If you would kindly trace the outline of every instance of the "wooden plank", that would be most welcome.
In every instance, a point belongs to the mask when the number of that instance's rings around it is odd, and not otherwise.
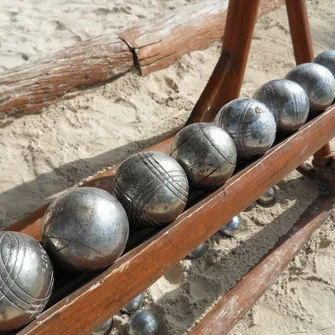
[[[257,265],[232,289],[223,297],[216,304],[200,322],[187,333],[190,335],[223,335],[228,334],[235,324],[243,318],[245,314],[257,301],[274,282],[288,264],[294,257],[308,240],[312,234],[326,219],[334,207],[335,201],[335,194],[319,195],[301,216],[291,230],[281,239],[278,242],[272,251]]]
[[[6,114],[23,113],[27,112],[32,113],[37,112],[62,98],[66,93],[81,89],[89,86],[102,83],[119,76],[131,70],[133,66],[133,56],[126,44],[115,35],[111,35],[103,36],[75,44],[51,56],[22,66],[6,72],[0,75],[0,118],[4,118]]]
[[[142,75],[146,75],[150,73],[167,67],[172,64],[183,55],[192,51],[206,48],[214,42],[219,40],[223,37],[227,11],[226,1],[218,0],[208,0],[194,5],[184,6],[173,12],[162,16],[146,24],[125,30],[118,35],[134,50]],[[279,8],[284,2],[284,0],[260,0],[261,8],[258,14],[260,16],[265,14],[272,10]],[[247,5],[248,1],[243,1],[243,5]]]
[[[18,334],[47,335],[83,335],[88,334],[112,315],[119,311],[126,303],[145,290],[202,242],[208,239],[221,228],[223,224],[245,209],[268,189],[282,179],[335,135],[335,105],[309,123],[296,133],[273,148],[264,156],[229,180],[225,185],[185,212],[173,223],[142,244],[127,253],[115,262],[115,264],[84,286],[71,294],[48,310]],[[168,139],[160,148],[165,148],[169,143]],[[38,226],[38,221],[31,224]]]

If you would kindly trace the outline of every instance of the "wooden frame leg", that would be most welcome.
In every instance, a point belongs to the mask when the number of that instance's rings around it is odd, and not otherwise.
[[[205,122],[212,121],[221,107],[228,102],[239,97],[246,67],[255,25],[257,20],[260,0],[230,0],[228,8],[226,23],[221,56],[200,98],[194,108],[186,124],[190,124],[196,122]]]
[[[314,57],[311,34],[306,3],[306,0],[286,0],[286,5],[290,29],[296,62],[296,65],[312,61]],[[314,154],[314,159],[312,163],[318,166],[325,166],[329,162],[329,158],[325,157],[330,155],[331,151],[329,143]]]

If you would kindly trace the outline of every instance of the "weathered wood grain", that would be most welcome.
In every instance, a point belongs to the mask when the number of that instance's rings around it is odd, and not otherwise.
[[[222,39],[224,33],[227,11],[228,1],[216,0],[207,0],[198,4],[187,6],[180,8],[174,12],[160,17],[146,24],[125,30],[119,35],[135,52],[142,75],[146,75],[150,73],[167,67],[172,64],[183,55],[192,51],[206,48],[215,41]],[[261,16],[277,8],[284,3],[284,0],[261,0],[260,9],[258,15]],[[248,4],[245,0],[244,4]]]
[[[326,219],[334,207],[335,201],[335,194],[330,195],[319,195],[301,216],[290,231],[282,238],[268,255],[246,275],[242,279],[238,284],[216,303],[216,304],[198,324],[187,333],[190,335],[226,335],[234,326],[257,301],[273,283],[287,265],[294,257],[308,240],[312,234]]]
[[[221,39],[223,35],[227,11],[227,1],[215,0],[208,0],[196,5],[185,6],[173,12],[141,25],[115,34],[105,35],[75,44],[55,54],[42,59],[5,72],[0,75],[0,120],[10,115],[39,112],[44,108],[64,97],[68,93],[78,91],[83,88],[102,83],[117,77],[131,70],[134,66],[134,58],[143,75],[150,73],[169,66],[186,53],[205,48],[214,42]],[[261,0],[260,16],[280,6],[284,0]],[[133,49],[134,56],[128,46]]]
[[[186,211],[174,222],[147,241],[127,253],[115,262],[115,264],[100,275],[46,311],[36,320],[19,332],[20,335],[46,335],[86,335],[118,311],[130,300],[146,289],[201,243],[205,241],[220,229],[223,224],[242,211],[257,199],[269,188],[278,182],[332,138],[335,134],[335,108],[334,105],[321,115],[307,124],[296,133],[273,148],[264,156],[251,165],[234,176],[222,187]],[[102,179],[96,178],[100,182],[99,187],[104,187],[113,177],[116,169],[112,169],[103,175]],[[40,230],[40,221],[28,222],[35,231]],[[165,151],[171,140],[167,140],[157,147]],[[21,223],[21,231],[25,231],[26,227]]]
[[[92,85],[99,84],[117,77],[131,70],[133,66],[133,56],[126,44],[115,35],[111,34],[75,44],[51,56],[22,66],[6,72],[0,75],[0,118],[4,118],[5,114],[30,113],[38,112],[43,108],[57,101],[67,93],[87,87]]]

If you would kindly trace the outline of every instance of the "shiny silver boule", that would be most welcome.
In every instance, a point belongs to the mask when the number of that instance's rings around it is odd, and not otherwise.
[[[108,335],[110,332],[113,326],[113,317],[108,320],[101,326],[93,331],[91,334],[92,335]]]
[[[184,169],[187,175],[190,185],[196,188],[214,188],[223,185],[232,175],[236,165],[237,155],[235,143],[227,132],[218,126],[206,123],[195,123],[185,127],[177,133],[172,142],[170,148],[170,155],[177,160]]]
[[[53,268],[49,258],[46,252],[38,241],[25,234],[17,232],[0,232],[0,329],[0,333],[17,329],[28,324],[36,318],[44,309],[49,299],[53,289],[54,279]]]
[[[206,242],[201,244],[190,253],[187,257],[187,258],[192,259],[196,259],[201,257],[207,252],[209,248],[209,244]]]
[[[233,237],[236,236],[236,235],[239,230],[241,225],[241,221],[240,216],[235,216],[226,224],[219,230],[220,233],[229,237]]]
[[[139,310],[132,315],[129,321],[128,327],[128,331],[129,335],[157,335],[159,334],[160,326],[160,319],[152,312],[148,310]]]
[[[298,130],[307,120],[309,112],[309,100],[307,95],[303,88],[295,82],[287,79],[280,79],[278,80],[273,80],[266,83],[257,90],[253,96],[253,98],[258,100],[265,104],[274,115],[276,122],[278,131],[285,133],[292,133]]]
[[[187,203],[189,187],[187,177],[183,169],[175,159],[165,154],[159,152],[149,151],[135,154],[131,156],[123,162],[116,172],[114,187],[114,193],[126,210],[131,223],[138,227],[158,227],[166,225],[175,220],[183,211]]]
[[[125,210],[117,199],[109,193],[103,190],[92,187],[80,187],[69,191],[54,200],[47,210],[44,217],[42,227],[42,234],[43,242],[51,257],[66,269],[71,270],[87,272],[103,269],[109,266],[123,253],[128,239],[129,231],[129,223]]]
[[[335,50],[328,50],[321,53],[317,56],[314,58],[313,63],[316,63],[325,67],[332,73],[335,78]]]
[[[274,187],[272,187],[262,195],[257,201],[259,204],[267,206],[272,204],[275,202],[276,196],[276,188]]]
[[[316,111],[323,110],[330,106],[334,100],[335,94],[335,81],[334,77],[330,71],[325,67],[321,65],[314,63],[305,63],[299,65],[290,71],[288,73],[284,78],[295,82],[301,86],[305,91],[309,99],[310,105],[310,111]]]
[[[129,314],[131,314],[142,308],[142,307],[144,303],[144,293],[142,293],[129,302],[129,303],[125,305],[121,311],[121,312]]]
[[[223,106],[216,116],[214,123],[228,132],[234,141],[237,149],[238,158],[243,159],[249,159],[263,155],[272,145],[275,139],[276,133],[276,123],[273,115],[264,104],[254,99],[236,99]]]

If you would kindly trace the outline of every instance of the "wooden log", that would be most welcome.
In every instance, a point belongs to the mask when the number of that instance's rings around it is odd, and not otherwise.
[[[301,216],[293,227],[277,244],[271,252],[257,265],[232,289],[223,297],[216,304],[200,322],[187,333],[190,335],[223,335],[228,334],[235,324],[243,318],[245,314],[257,301],[274,282],[288,264],[294,257],[308,240],[312,234],[326,219],[334,207],[335,201],[335,194],[330,195],[319,195],[315,200]]]
[[[145,24],[126,30],[118,35],[134,50],[142,75],[146,75],[150,73],[167,67],[172,64],[183,55],[192,51],[206,48],[215,41],[219,40],[223,37],[227,11],[222,0],[207,0],[198,4],[182,7],[172,13],[165,15]],[[284,0],[261,0],[260,5],[259,16],[263,15],[277,8],[284,3]],[[247,5],[249,1],[244,1],[243,6]],[[234,33],[235,41],[239,41]]]
[[[115,35],[111,34],[75,44],[51,56],[45,58],[22,66],[6,72],[0,75],[0,118],[4,118],[5,114],[9,114],[29,112],[32,113],[37,112],[62,98],[66,93],[81,89],[88,86],[102,83],[117,77],[131,70],[133,66],[133,56],[126,44]]]
[[[221,228],[223,224],[242,211],[261,196],[266,190],[278,182],[327,142],[335,135],[335,105],[304,126],[296,133],[273,148],[264,156],[245,169],[238,173],[223,186],[185,212],[174,222],[153,237],[129,252],[116,261],[114,265],[85,285],[46,311],[18,334],[42,335],[46,334],[53,335],[59,334],[66,335],[86,335],[122,308],[126,303],[145,290],[195,248],[209,238]],[[39,222],[35,222],[30,224],[40,230]],[[167,148],[168,140],[161,145],[162,149]],[[116,171],[112,169],[109,173],[112,177]],[[105,184],[102,179],[100,186]]]
[[[306,0],[297,0],[293,1],[286,1],[286,5],[289,22],[291,36],[296,62],[297,65],[308,62],[312,61],[314,57],[314,54],[310,27],[306,3]],[[331,148],[328,142],[326,145],[322,147],[319,151],[314,154],[314,164],[320,166],[324,166],[330,161],[324,157],[328,156],[331,152]]]
[[[59,100],[67,94],[93,85],[100,84],[117,77],[133,69],[135,57],[143,75],[162,69],[170,65],[186,53],[205,48],[214,42],[222,38],[225,24],[226,9],[221,0],[209,0],[196,5],[183,7],[174,12],[142,25],[118,33],[119,37],[115,34],[104,35],[90,40],[78,43],[48,57],[22,66],[6,72],[0,75],[0,120],[9,115],[28,113],[36,113]],[[279,7],[283,0],[261,0],[262,7],[260,13],[262,15]],[[133,48],[134,56],[127,45]]]

